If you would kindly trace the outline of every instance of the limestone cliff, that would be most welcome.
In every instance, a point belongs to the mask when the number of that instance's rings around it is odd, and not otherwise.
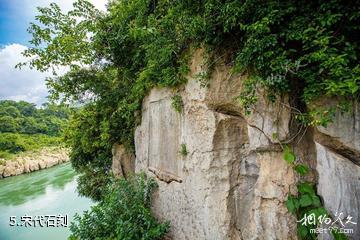
[[[153,89],[143,102],[142,111],[142,121],[135,134],[135,172],[145,171],[148,175],[157,178],[159,188],[154,197],[153,213],[161,219],[171,220],[171,230],[169,237],[175,240],[190,239],[222,240],[279,239],[287,240],[296,239],[296,220],[287,210],[285,203],[288,193],[295,194],[298,177],[293,170],[283,159],[283,154],[279,142],[289,143],[295,139],[298,143],[294,147],[299,161],[310,165],[314,170],[309,179],[317,183],[318,191],[326,207],[333,216],[337,211],[352,216],[354,222],[360,222],[360,169],[359,165],[360,141],[360,113],[359,104],[355,104],[352,115],[337,113],[335,120],[328,128],[303,129],[301,137],[292,116],[291,95],[279,97],[271,103],[260,89],[257,94],[258,100],[255,107],[249,115],[245,115],[236,98],[241,92],[243,81],[247,76],[232,74],[231,67],[220,61],[215,65],[208,87],[202,87],[196,77],[202,70],[202,53],[199,49],[191,60],[191,71],[186,85],[177,90],[161,88]],[[173,95],[180,95],[183,103],[182,112],[176,112],[172,106]],[[360,231],[355,224],[354,233],[348,236],[352,239],[360,239]],[[320,235],[324,239],[332,239],[328,235]],[[182,146],[186,148],[186,152],[180,150]]]
[[[14,159],[8,160],[3,160],[3,164],[0,164],[0,178],[3,178],[31,172],[52,167],[53,166],[69,161],[68,150],[63,148],[45,148],[37,152],[29,152],[21,154]]]

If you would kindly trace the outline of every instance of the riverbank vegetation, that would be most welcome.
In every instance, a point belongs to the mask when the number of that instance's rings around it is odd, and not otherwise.
[[[23,54],[32,59],[26,63],[40,71],[55,70],[57,66],[70,66],[70,71],[64,75],[48,79],[52,99],[85,103],[72,119],[67,134],[67,141],[72,150],[71,159],[76,170],[82,174],[79,187],[83,194],[99,200],[107,196],[97,189],[105,188],[110,181],[107,177],[110,170],[112,143],[122,143],[130,150],[134,148],[133,136],[135,128],[141,120],[141,102],[150,89],[156,86],[176,87],[186,82],[185,75],[189,72],[188,61],[193,48],[204,47],[209,56],[207,60],[209,71],[198,77],[204,84],[216,59],[211,58],[215,53],[227,59],[227,63],[233,66],[234,72],[246,73],[250,76],[243,91],[238,96],[245,110],[256,102],[255,90],[259,87],[266,88],[269,99],[285,93],[296,92],[296,105],[304,116],[314,116],[306,108],[306,104],[322,96],[338,97],[349,103],[360,96],[359,35],[359,3],[339,1],[262,1],[220,0],[186,1],[146,0],[109,1],[106,12],[99,12],[86,0],[79,0],[74,5],[74,10],[65,13],[55,4],[39,9],[38,23],[32,23],[28,31],[33,35],[32,46]],[[303,122],[312,122],[311,118]]]
[[[9,100],[0,101],[0,158],[7,159],[15,158],[15,155],[23,152],[34,151],[47,147],[58,146],[62,144],[60,135],[68,120],[70,112],[67,108],[51,104],[46,104],[41,108],[37,108],[34,104],[23,101],[16,102]]]
[[[126,180],[122,179],[116,180],[107,186],[105,197],[96,205],[92,207],[90,211],[85,211],[82,216],[78,215],[75,217],[76,221],[72,223],[71,228],[72,234],[70,240],[116,239],[131,240],[137,239],[146,240],[159,240],[169,231],[169,222],[162,223],[152,216],[150,208],[151,204],[151,196],[157,185],[154,179],[146,179],[145,175],[142,174]]]
[[[63,145],[60,137],[50,136],[42,134],[34,134],[30,135],[26,134],[10,133],[0,133],[0,158],[9,159],[13,158],[18,154],[23,152],[27,152],[39,150],[46,147],[58,146]]]

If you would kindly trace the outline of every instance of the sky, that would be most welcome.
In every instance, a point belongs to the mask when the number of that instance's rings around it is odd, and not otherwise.
[[[30,46],[28,42],[31,38],[31,35],[27,33],[26,29],[28,28],[30,22],[33,22],[37,13],[36,6],[47,6],[52,2],[57,3],[63,10],[67,11],[71,9],[72,5],[75,0],[0,0],[0,100],[6,99],[17,100],[23,100],[35,103],[39,106],[46,101],[46,97],[48,94],[45,83],[45,78],[52,75],[49,71],[44,73],[24,67],[20,70],[15,68],[15,64],[26,60],[20,53]],[[105,5],[108,0],[89,0],[94,6],[101,10],[105,10]]]

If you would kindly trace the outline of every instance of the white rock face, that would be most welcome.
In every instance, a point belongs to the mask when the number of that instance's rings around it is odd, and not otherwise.
[[[3,177],[8,177],[13,175],[17,175],[16,162],[8,161],[5,163],[5,167],[3,171]]]
[[[278,99],[273,103],[269,101],[264,91],[258,90],[257,94],[258,98],[257,102],[253,108],[249,116],[245,115],[245,117],[247,120],[250,139],[250,148],[254,149],[267,146],[277,142],[286,140],[289,136],[290,109],[287,96]]]
[[[5,166],[0,165],[0,179],[3,178],[3,174],[5,167]]]
[[[293,189],[295,182],[294,170],[285,163],[277,145],[261,135],[281,130],[279,135],[284,138],[288,135],[289,111],[281,107],[280,115],[278,109],[281,104],[270,105],[266,102],[261,102],[264,116],[266,122],[259,122],[254,114],[243,118],[242,110],[235,99],[240,91],[243,76],[232,75],[229,67],[224,64],[216,66],[208,88],[203,88],[194,77],[200,70],[201,54],[197,51],[191,65],[191,74],[185,87],[177,92],[170,89],[153,89],[143,102],[142,122],[135,132],[136,162],[135,166],[136,172],[144,171],[149,175],[157,178],[159,188],[154,197],[153,210],[157,217],[171,221],[170,238],[175,239],[207,240],[274,239],[296,239],[296,221],[287,211],[284,203],[289,189]],[[184,105],[182,113],[176,112],[171,105],[171,97],[177,94],[181,95]],[[187,155],[180,154],[181,144],[186,145]],[[268,112],[277,114],[281,121],[277,121]],[[255,125],[256,133],[252,133],[253,127],[249,126],[249,121]]]
[[[61,163],[69,161],[68,152],[66,149],[62,149],[54,150],[43,149],[38,153],[34,154],[31,156],[19,156],[12,160],[5,161],[5,165],[0,165],[0,178],[4,177],[8,177],[39,170],[39,169],[43,169],[51,167]]]
[[[335,153],[316,142],[317,158],[317,170],[319,174],[318,193],[322,196],[326,208],[336,220],[335,214],[339,215],[342,213],[342,218],[345,224],[347,215],[352,217],[352,221],[359,224],[356,225],[350,223],[346,224],[344,228],[353,229],[354,233],[348,235],[353,239],[360,239],[360,229],[357,225],[360,224],[360,167],[355,165],[347,159]],[[331,239],[327,234],[323,239]]]
[[[341,218],[346,222],[346,217],[352,217],[352,221],[358,224],[347,224],[344,228],[353,230],[353,234],[348,234],[349,238],[355,240],[360,239],[360,230],[359,226],[360,222],[360,104],[354,101],[353,107],[350,113],[337,111],[333,122],[327,127],[318,127],[315,135],[316,145],[318,179],[318,193],[322,196],[325,206],[329,211],[335,220],[337,215],[343,214]],[[334,106],[336,101],[328,98],[326,106]],[[332,239],[327,233],[320,238],[327,240]]]
[[[350,112],[344,112],[336,111],[334,119],[327,127],[318,127],[318,130],[322,133],[329,136],[331,138],[335,139],[340,142],[348,148],[355,150],[360,152],[360,102],[353,102]],[[330,104],[326,104],[329,106],[334,105],[331,100],[329,100]]]

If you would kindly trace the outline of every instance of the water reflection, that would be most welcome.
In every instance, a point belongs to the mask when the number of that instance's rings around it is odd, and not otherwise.
[[[67,163],[46,170],[42,170],[35,172],[18,176],[2,179],[0,181],[0,202],[2,205],[13,206],[19,205],[45,194],[47,186],[52,188],[61,190],[64,189],[65,185],[73,180],[76,174],[74,170],[68,166],[71,163]]]
[[[76,175],[70,164],[65,164],[51,168],[31,173],[4,179],[0,179],[0,240],[17,240],[21,239],[32,240],[47,239],[58,240],[67,239],[71,232],[68,227],[57,228],[37,227],[28,228],[9,225],[9,216],[15,216],[19,220],[21,216],[28,215],[28,216],[61,215],[68,215],[70,223],[73,219],[75,213],[81,214],[84,210],[88,210],[93,203],[88,199],[79,196],[76,190],[77,184],[76,179]]]

